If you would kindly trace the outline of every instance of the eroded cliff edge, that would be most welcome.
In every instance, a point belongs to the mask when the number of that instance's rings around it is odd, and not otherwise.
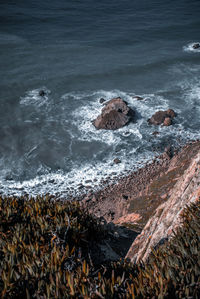
[[[115,223],[114,227],[123,226],[140,234],[136,239],[132,239],[133,244],[128,252],[127,257],[132,260],[146,259],[150,251],[150,248],[158,244],[160,240],[164,240],[171,235],[172,229],[180,225],[179,216],[184,207],[199,196],[199,184],[200,176],[199,172],[200,146],[200,141],[193,141],[178,150],[167,150],[157,159],[139,170],[119,179],[117,183],[113,184],[107,185],[98,192],[91,192],[82,198],[82,203],[92,214],[103,218],[108,222]],[[126,238],[130,238],[129,234]]]
[[[137,236],[128,252],[126,257],[131,259],[131,261],[137,261],[141,260],[145,261],[148,257],[151,251],[151,248],[153,248],[163,241],[168,239],[172,236],[174,231],[181,225],[181,214],[184,208],[194,202],[200,198],[200,149],[195,157],[191,161],[189,167],[185,170],[184,174],[180,177],[175,185],[171,191],[171,195],[167,201],[162,204],[156,209],[155,213],[149,220],[140,235]]]
[[[150,217],[152,217],[156,209],[159,205],[164,203],[168,200],[172,193],[173,188],[176,183],[182,176],[192,161],[200,150],[200,141],[196,141],[188,144],[179,150],[165,151],[161,156],[137,171],[133,172],[126,176],[119,178],[117,182],[109,184],[109,182],[105,180],[100,191],[94,192],[91,190],[81,198],[81,203],[94,215],[98,217],[104,217],[109,222],[114,222],[115,224],[124,225],[139,232],[143,229]]]

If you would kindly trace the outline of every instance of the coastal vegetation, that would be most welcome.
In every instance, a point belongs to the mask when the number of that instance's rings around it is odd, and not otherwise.
[[[200,298],[200,200],[185,209],[182,218],[183,224],[169,241],[152,249],[152,253],[146,263],[134,264],[127,260],[121,260],[113,262],[108,262],[101,265],[92,260],[91,250],[95,250],[95,245],[108,233],[100,221],[92,216],[76,202],[61,201],[46,195],[46,197],[29,198],[25,197],[15,198],[0,198],[0,292],[2,298]]]

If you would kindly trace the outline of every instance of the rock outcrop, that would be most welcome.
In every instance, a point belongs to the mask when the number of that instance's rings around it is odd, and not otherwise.
[[[115,177],[113,182],[109,177],[104,179],[101,183],[101,188],[97,191],[91,190],[91,194],[88,199],[88,190],[84,196],[84,194],[80,196],[80,200],[92,214],[98,217],[103,217],[106,221],[125,226],[130,227],[134,230],[141,233],[141,232],[149,220],[154,214],[157,208],[168,200],[176,183],[183,175],[188,168],[191,162],[200,150],[200,140],[186,145],[181,149],[177,150],[168,146],[159,158],[154,160],[138,170],[118,179],[117,183]],[[140,216],[135,217],[136,214]],[[94,197],[97,199],[94,201]]]
[[[181,225],[181,214],[185,207],[200,198],[200,149],[195,157],[191,162],[190,165],[184,173],[179,179],[173,188],[170,193],[171,195],[167,201],[162,204],[156,209],[155,213],[149,220],[143,230],[141,234],[137,236],[128,252],[126,257],[131,259],[131,261],[147,260],[152,248],[154,248],[164,240],[168,239],[172,236],[174,231]]]
[[[111,100],[105,103],[105,107],[102,110],[101,115],[98,116],[93,122],[94,126],[98,129],[115,130],[120,128],[126,125],[131,121],[133,120],[135,113],[130,107],[128,107],[127,103],[124,101],[119,97]]]
[[[176,115],[176,114],[173,109],[169,109],[165,111],[157,111],[149,120],[148,118],[148,122],[149,124],[158,125],[169,126],[172,124],[173,119]]]

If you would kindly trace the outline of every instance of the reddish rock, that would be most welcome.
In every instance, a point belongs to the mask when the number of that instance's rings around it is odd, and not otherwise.
[[[169,117],[173,118],[177,116],[177,115],[173,109],[168,109],[166,112]]]
[[[173,109],[169,109],[166,111],[157,111],[149,120],[148,118],[148,123],[151,124],[155,125],[159,125],[164,124],[162,125],[168,126],[172,124],[172,120],[176,115],[176,114]]]
[[[139,261],[141,260],[146,261],[148,257],[151,252],[151,248],[155,248],[159,244],[162,239],[169,239],[177,230],[182,224],[180,216],[184,209],[186,207],[192,203],[199,199],[200,193],[200,150],[194,159],[192,161],[190,165],[183,175],[179,179],[171,191],[171,195],[169,199],[164,203],[159,206],[156,210],[154,215],[150,218],[142,232],[134,241],[126,256],[128,258],[132,261]]]
[[[172,125],[172,119],[169,117],[167,117],[164,119],[163,126],[168,126]]]
[[[93,122],[94,126],[98,129],[116,130],[126,125],[131,121],[133,120],[135,113],[132,109],[128,107],[127,103],[124,101],[119,97],[120,98],[115,98],[107,102],[102,110],[101,115],[98,116]]]
[[[96,120],[94,122],[94,126],[98,129],[115,130],[120,128],[126,125],[129,121],[129,117],[125,115],[114,110],[111,111],[103,116],[102,115],[98,116]]]
[[[141,215],[137,213],[131,213],[126,215],[125,215],[119,218],[116,222],[116,224],[121,224],[122,226],[125,222],[127,225],[127,223],[131,224],[136,223],[141,219]]]

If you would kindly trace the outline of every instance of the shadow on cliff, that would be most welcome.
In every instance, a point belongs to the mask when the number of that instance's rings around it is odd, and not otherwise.
[[[113,224],[114,223],[107,223],[104,219],[103,227],[104,225],[105,231],[105,237],[97,242],[93,243],[89,250],[91,258],[92,261],[94,265],[99,265],[107,263],[112,261],[116,261],[120,259],[121,258],[125,258],[125,257],[133,242],[139,233],[136,232],[126,227]]]

